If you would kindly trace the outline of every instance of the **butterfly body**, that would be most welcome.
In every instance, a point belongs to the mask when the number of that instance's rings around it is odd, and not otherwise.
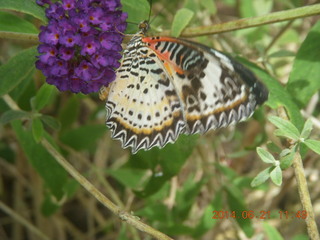
[[[180,134],[187,134],[204,133],[209,130],[224,127],[246,119],[251,116],[257,105],[263,103],[267,98],[268,93],[266,89],[249,70],[225,55],[215,50],[191,41],[168,37],[146,37],[143,29],[140,33],[134,36],[127,45],[121,65],[117,72],[116,80],[108,88],[106,107],[107,111],[107,119],[106,124],[112,132],[112,137],[121,141],[124,148],[131,147],[133,154],[141,149],[147,150],[155,146],[162,147],[171,142],[175,142]]]

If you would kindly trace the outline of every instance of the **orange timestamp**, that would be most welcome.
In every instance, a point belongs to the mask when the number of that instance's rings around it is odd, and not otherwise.
[[[231,218],[238,219],[263,219],[261,220],[275,218],[278,216],[280,220],[281,219],[306,219],[308,215],[306,210],[292,211],[283,211],[281,210],[271,216],[271,211],[267,211],[263,210],[259,211],[255,211],[251,210],[247,211],[218,211],[214,210],[216,211],[212,211],[213,217],[212,215],[212,219],[227,219]]]

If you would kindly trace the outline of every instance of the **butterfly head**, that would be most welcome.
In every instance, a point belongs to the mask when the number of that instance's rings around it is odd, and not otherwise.
[[[144,35],[145,35],[149,28],[149,24],[147,20],[142,21],[139,25],[139,29],[141,34],[142,33]]]

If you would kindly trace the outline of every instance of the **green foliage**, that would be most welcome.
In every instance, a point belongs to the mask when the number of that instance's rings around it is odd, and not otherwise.
[[[118,141],[111,140],[109,131],[105,126],[105,103],[99,101],[96,95],[86,96],[59,92],[53,87],[45,83],[44,76],[35,70],[36,48],[32,43],[7,40],[1,49],[0,70],[0,164],[0,194],[4,202],[12,207],[10,199],[23,202],[25,217],[34,224],[42,217],[49,217],[46,221],[58,222],[62,219],[75,225],[75,239],[87,230],[87,223],[99,223],[92,238],[108,235],[115,239],[146,239],[146,234],[136,232],[110,214],[105,217],[104,209],[91,198],[75,180],[71,178],[42,144],[44,139],[50,142],[59,153],[63,156],[108,197],[125,211],[130,211],[149,225],[176,239],[205,239],[218,235],[223,240],[223,232],[234,234],[233,239],[241,238],[244,233],[247,238],[292,239],[307,238],[299,229],[291,235],[285,232],[281,221],[274,214],[270,217],[272,221],[258,219],[251,216],[262,210],[260,206],[272,206],[264,200],[270,200],[274,188],[283,188],[288,179],[282,176],[283,170],[289,172],[297,153],[310,157],[320,153],[319,129],[313,126],[311,119],[318,121],[319,109],[314,108],[307,122],[300,112],[320,89],[319,57],[320,27],[319,21],[309,30],[310,22],[303,24],[301,19],[288,27],[281,23],[224,34],[215,37],[207,36],[197,39],[210,46],[213,42],[219,50],[242,54],[247,58],[261,60],[261,64],[254,64],[242,58],[236,57],[254,72],[269,89],[269,97],[265,107],[260,108],[251,119],[234,130],[224,130],[205,136],[181,136],[175,144],[169,144],[162,150],[155,148],[132,155],[128,149],[122,150]],[[235,18],[256,16],[303,5],[301,0],[287,1],[274,1],[270,0],[248,1],[225,0],[218,3],[210,0],[154,1],[153,10],[149,19],[150,3],[146,0],[123,0],[122,4],[129,17],[127,33],[136,33],[138,23],[144,20],[152,20],[153,29],[171,30],[172,36],[178,36],[189,26],[200,26],[219,19],[223,22]],[[38,27],[47,21],[43,9],[30,0],[0,0],[0,32],[38,34]],[[238,218],[213,218],[213,211],[236,212]],[[284,107],[290,120],[272,116],[267,119],[267,115],[273,115],[279,107]],[[294,61],[288,84],[284,85],[279,80],[286,80],[285,69],[290,69]],[[282,198],[280,203],[289,208],[293,201]],[[23,188],[21,200],[11,194]],[[296,190],[289,188],[287,196],[297,195]],[[289,148],[283,147],[288,139],[294,146]],[[273,142],[273,134],[280,138]],[[267,209],[277,213],[277,208]],[[70,229],[61,229],[69,233]],[[269,179],[275,184],[268,184]]]
[[[53,94],[56,90],[56,88],[54,86],[46,84],[45,84],[41,86],[41,87],[38,91],[34,99],[31,100],[31,103],[32,107],[35,111],[39,111],[43,109],[50,101],[53,95]]]
[[[44,22],[46,22],[46,19],[45,14],[43,10],[44,9],[37,5],[35,1],[25,0],[17,0],[13,1],[9,0],[1,0],[0,3],[0,9],[11,10],[17,11],[17,12],[29,14],[43,21]]]
[[[9,92],[28,77],[28,74],[34,71],[35,67],[34,65],[35,61],[35,56],[37,52],[35,47],[33,47],[22,51],[15,56],[10,59],[6,64],[0,66],[0,74],[1,78],[0,85],[0,96],[2,96],[7,93]]]
[[[268,239],[277,240],[282,240],[284,239],[277,230],[276,228],[265,222],[264,221],[263,226],[264,230],[266,233],[268,237]]]
[[[292,95],[297,103],[301,106],[305,106],[313,95],[320,89],[320,82],[318,79],[320,78],[319,57],[318,53],[320,50],[320,22],[317,22],[312,28],[300,48],[296,56],[289,79],[287,87],[288,90]]]
[[[20,121],[16,120],[11,124],[17,136],[18,140],[26,155],[30,163],[36,170],[41,176],[53,195],[58,199],[61,199],[63,195],[63,188],[67,180],[67,176],[66,172],[47,151],[43,146],[38,144],[34,139],[35,133],[33,136],[30,132],[30,129],[25,129]],[[50,138],[47,135],[46,138]]]
[[[23,33],[35,33],[37,34],[39,30],[32,24],[29,22],[10,13],[4,12],[0,12],[0,31],[5,31]]]
[[[127,32],[137,32],[137,25],[141,22],[145,20],[149,20],[149,14],[150,6],[148,1],[146,0],[128,0],[126,1],[122,1],[123,7],[123,12],[129,12],[127,21],[130,22],[128,25]],[[129,24],[131,23],[135,23],[133,24]]]
[[[272,117],[269,117],[269,121],[275,125],[278,129],[274,132],[275,135],[284,137],[297,141],[299,140],[299,131],[290,121],[282,119],[282,118],[274,116],[270,116]]]
[[[311,133],[312,129],[312,123],[310,119],[306,121],[301,132],[289,121],[275,116],[269,117],[269,121],[274,124],[278,128],[274,132],[275,136],[284,137],[291,140],[296,144],[290,149],[284,148],[280,154],[280,160],[275,160],[272,154],[265,150],[261,148],[257,147],[257,152],[263,162],[274,165],[274,167],[270,167],[264,170],[257,175],[253,180],[251,184],[254,187],[264,182],[270,178],[276,185],[280,186],[282,183],[282,170],[289,168],[292,164],[294,160],[294,155],[300,151],[300,145],[303,144],[308,148],[318,154],[320,154],[320,141],[311,139],[308,139]]]
[[[175,15],[174,19],[172,24],[171,31],[172,36],[177,37],[180,35],[183,30],[189,23],[194,15],[194,12],[186,8],[181,8],[183,9],[179,9]]]

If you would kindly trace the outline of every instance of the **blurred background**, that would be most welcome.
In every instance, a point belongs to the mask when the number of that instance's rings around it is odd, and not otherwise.
[[[98,93],[88,95],[60,92],[53,86],[46,84],[44,76],[34,65],[39,27],[44,24],[44,9],[26,1],[16,1],[16,7],[7,8],[11,1],[0,0],[0,81],[11,79],[17,83],[7,92],[1,92],[0,111],[0,240],[57,239],[149,239],[153,238],[123,222],[102,205],[76,182],[57,162],[41,143],[41,139],[45,138],[88,180],[120,208],[140,218],[143,222],[176,239],[309,239],[292,166],[282,172],[282,185],[277,187],[270,179],[255,188],[250,185],[253,179],[268,166],[256,154],[256,147],[261,146],[273,153],[278,160],[280,151],[287,147],[287,142],[274,135],[275,127],[267,120],[268,116],[277,115],[277,109],[281,104],[281,98],[288,98],[286,107],[289,114],[297,113],[295,120],[302,126],[304,119],[311,117],[315,126],[310,137],[319,141],[319,86],[311,84],[319,80],[319,57],[320,27],[317,16],[309,17],[220,34],[197,37],[191,39],[229,54],[250,67],[270,89],[270,100],[256,111],[252,118],[233,127],[210,132],[203,136],[181,136],[176,144],[169,144],[162,150],[154,149],[132,155],[129,149],[122,149],[119,141],[112,140],[105,124],[105,103],[99,99]],[[237,0],[192,0],[178,1],[154,0],[151,9],[151,26],[150,35],[162,35],[164,30],[169,34],[177,11],[183,7],[193,13],[187,27],[199,27],[301,7],[320,2],[309,0],[259,0],[255,1]],[[320,225],[320,214],[319,155],[303,147],[301,153],[318,226]],[[129,15],[128,21],[137,23],[149,18],[149,2],[144,0],[122,0],[123,8]],[[300,71],[310,82],[311,86],[307,92],[299,80]],[[4,32],[26,33],[19,39],[8,39]],[[127,34],[138,32],[137,24],[128,24]],[[238,219],[232,215],[235,210]]]

